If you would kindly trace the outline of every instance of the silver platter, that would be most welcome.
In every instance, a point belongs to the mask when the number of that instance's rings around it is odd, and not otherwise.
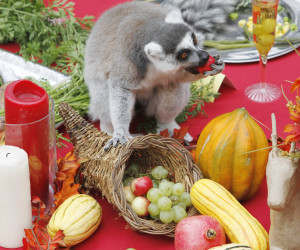
[[[211,48],[206,49],[209,53],[214,54],[220,54],[226,63],[242,63],[255,62],[259,61],[259,55],[254,46],[250,48],[246,48],[225,50],[218,50]],[[280,0],[279,4],[283,6],[286,10],[282,13],[278,13],[277,20],[278,22],[283,23],[284,16],[288,16],[291,20],[291,22],[296,24],[299,30],[300,28],[300,0]],[[242,28],[238,26],[237,21],[229,21],[226,25],[224,29],[224,33],[220,35],[221,39],[228,40],[232,40],[233,36],[237,40],[245,39]],[[270,59],[278,57],[286,54],[294,50],[289,44],[279,45],[274,45],[270,51],[268,57]],[[287,39],[300,39],[300,30],[296,31],[289,31],[286,35]],[[248,12],[241,14],[239,19],[245,19],[247,20],[249,16],[252,16],[251,9],[250,7]],[[293,45],[297,48],[300,46],[300,42]]]

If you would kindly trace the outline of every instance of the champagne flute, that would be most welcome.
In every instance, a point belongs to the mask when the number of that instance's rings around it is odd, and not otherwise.
[[[273,45],[275,40],[276,20],[277,15],[277,11],[279,0],[252,0],[253,31],[253,38],[255,46],[259,53],[260,61],[259,59],[260,73],[260,82],[250,86],[245,89],[245,93],[247,97],[251,100],[256,102],[263,103],[271,102],[276,100],[280,97],[281,93],[280,88],[274,84],[266,83],[266,66],[267,62],[268,54]]]

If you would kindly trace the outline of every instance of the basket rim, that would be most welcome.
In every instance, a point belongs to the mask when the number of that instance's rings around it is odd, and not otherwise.
[[[133,230],[151,234],[164,235],[174,237],[176,223],[165,224],[161,222],[157,222],[153,220],[145,219],[138,216],[127,202],[124,195],[122,179],[124,175],[126,164],[135,150],[139,149],[145,150],[152,147],[157,146],[169,151],[172,154],[179,153],[186,162],[187,171],[192,171],[191,175],[194,179],[190,178],[186,175],[183,179],[185,185],[189,187],[188,191],[190,191],[192,184],[187,183],[187,177],[190,183],[194,183],[198,180],[203,178],[202,172],[194,162],[190,153],[190,152],[181,145],[178,140],[172,138],[168,138],[155,134],[149,134],[142,136],[138,136],[129,141],[121,150],[114,166],[112,175],[113,183],[113,197],[115,205],[118,209],[123,217]],[[187,213],[189,217],[199,213],[193,205],[189,207]]]

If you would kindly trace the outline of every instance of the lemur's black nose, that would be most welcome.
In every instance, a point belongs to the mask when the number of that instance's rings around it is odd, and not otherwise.
[[[200,67],[204,66],[207,62],[209,58],[209,54],[207,52],[200,50],[201,51],[197,52],[199,59],[198,67]]]

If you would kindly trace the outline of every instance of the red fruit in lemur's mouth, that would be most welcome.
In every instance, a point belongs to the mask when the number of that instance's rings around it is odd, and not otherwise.
[[[208,60],[206,64],[205,65],[201,67],[197,67],[197,70],[201,73],[203,73],[205,71],[210,71],[212,70],[211,65],[212,64],[216,63],[215,62],[215,59],[210,55]]]

